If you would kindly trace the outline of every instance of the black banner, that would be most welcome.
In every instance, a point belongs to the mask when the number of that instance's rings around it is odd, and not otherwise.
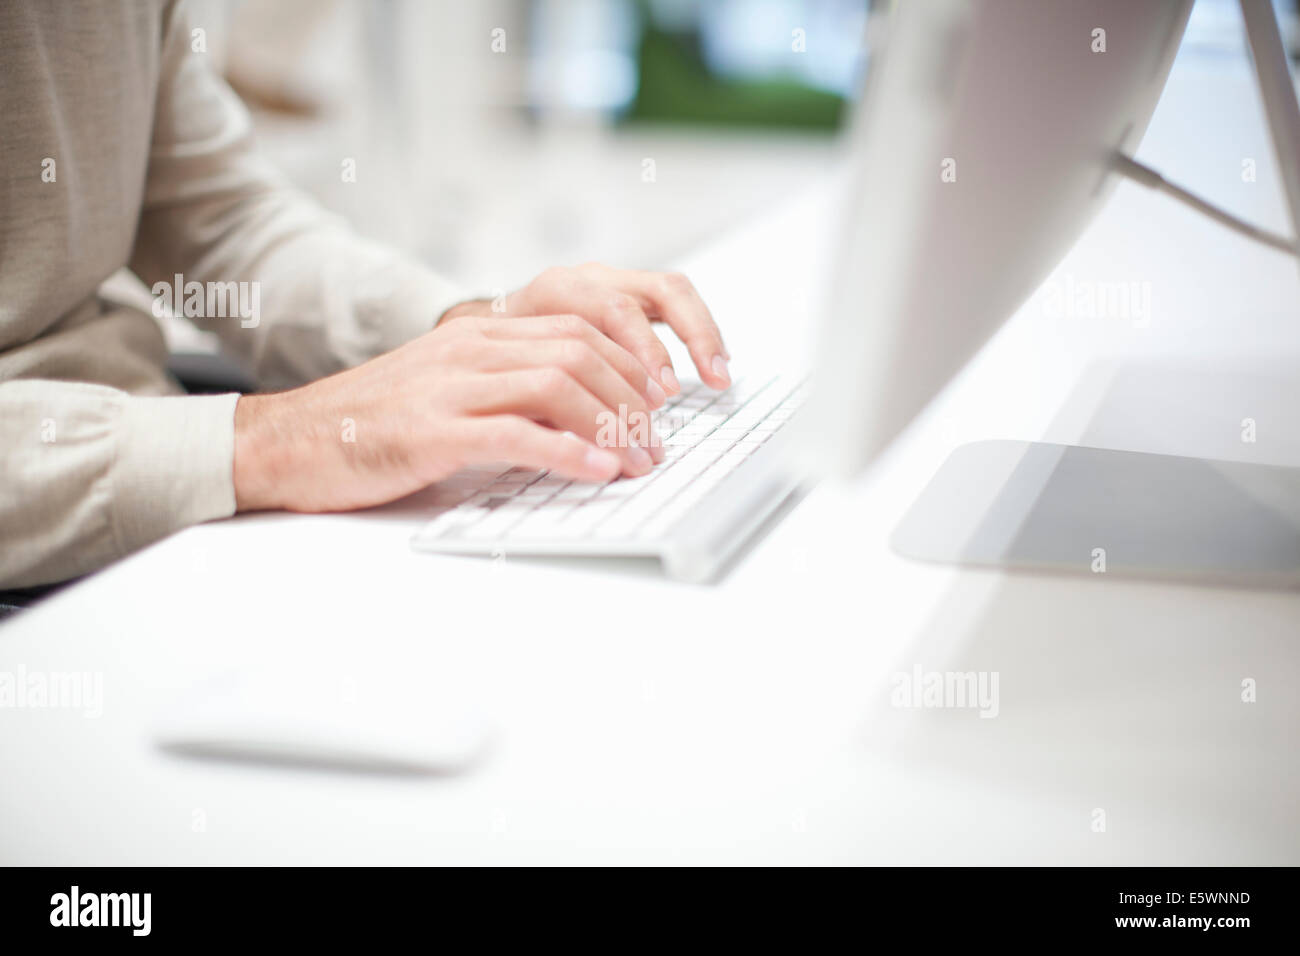
[[[542,892],[530,877],[526,889],[483,889],[472,877],[422,869],[0,868],[0,922],[6,942],[50,943],[62,936],[94,944],[105,941],[322,941],[402,939],[412,932],[494,937],[504,928],[547,927],[546,935],[567,924],[580,938],[622,929],[632,938],[662,936],[666,942],[691,924],[741,935],[750,929],[772,943],[783,937],[803,942],[847,932],[869,946],[875,928],[882,941],[916,933],[917,943],[1107,938],[1177,946],[1207,940],[1217,947],[1252,938],[1285,936],[1293,918],[1293,872],[1283,869],[882,869],[836,878],[836,893],[815,892],[830,881],[823,875],[798,877],[802,894],[777,885],[771,874],[757,890],[752,874],[731,874],[702,889],[687,875],[638,874],[629,879],[603,879],[604,891],[563,887],[549,878]]]

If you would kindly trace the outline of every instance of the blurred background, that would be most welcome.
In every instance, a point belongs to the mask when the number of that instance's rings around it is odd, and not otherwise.
[[[515,287],[546,266],[597,259],[619,265],[662,268],[708,237],[774,207],[825,176],[834,167],[836,137],[867,67],[863,41],[870,15],[889,5],[884,0],[199,0],[191,5],[194,25],[206,29],[209,55],[252,110],[262,145],[295,182],[370,236],[396,242],[480,293]],[[1245,51],[1237,0],[1198,0],[1180,56],[1239,62]],[[1275,2],[1293,61],[1300,49],[1295,0]],[[355,160],[356,182],[343,182],[341,170],[345,159]]]

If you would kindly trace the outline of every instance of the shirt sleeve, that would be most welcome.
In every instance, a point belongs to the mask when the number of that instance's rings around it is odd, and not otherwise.
[[[197,324],[219,335],[225,348],[249,361],[264,388],[289,387],[358,363],[431,330],[445,310],[471,296],[420,263],[389,248],[355,235],[342,221],[290,186],[255,148],[250,117],[236,95],[208,66],[206,54],[191,51],[190,28],[183,5],[172,5],[164,18],[160,76],[145,200],[130,268],[151,287],[161,282],[170,290],[178,284],[243,283],[241,303],[247,306],[238,316],[204,315]]]
[[[0,486],[0,523],[4,541],[0,553],[0,587],[19,587],[64,580],[87,573],[187,525],[235,513],[232,475],[234,410],[238,395],[160,397],[137,396],[103,385],[36,379],[22,379],[0,383],[0,444],[7,458]]]
[[[445,310],[469,296],[418,262],[360,237],[291,186],[255,151],[249,116],[238,99],[191,46],[183,4],[170,4],[164,14],[153,130],[141,214],[129,265],[150,287],[160,283],[204,286],[246,285],[248,314],[209,315],[198,324],[218,334],[226,348],[249,362],[266,388],[290,387],[367,359],[431,329]],[[62,581],[91,571],[186,526],[234,514],[233,460],[235,395],[166,397],[68,380],[71,374],[45,374],[37,368],[0,384],[0,445],[6,452],[0,484],[0,588]],[[119,340],[95,344],[91,330],[112,328],[102,320],[78,331],[79,356],[96,353],[103,363],[128,346]],[[146,348],[122,361],[156,363],[160,380],[163,355]]]

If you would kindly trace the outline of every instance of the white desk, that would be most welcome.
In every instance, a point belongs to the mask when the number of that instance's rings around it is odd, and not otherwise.
[[[1057,274],[1151,282],[1154,315],[1149,323],[1045,317],[1036,301],[1026,306],[869,476],[850,486],[820,485],[715,588],[676,586],[642,563],[485,561],[411,553],[405,541],[421,514],[418,501],[358,516],[253,516],[188,530],[93,578],[0,629],[0,670],[102,671],[106,685],[102,719],[59,710],[0,710],[0,861],[11,863],[341,863],[882,862],[1299,863],[1296,687],[1300,685],[1300,598],[1292,594],[954,570],[907,563],[887,550],[886,535],[945,456],[959,442],[994,437],[1132,443],[1121,427],[1089,422],[1087,395],[1072,392],[1095,356],[1300,356],[1296,265],[1214,228],[1158,196],[1124,185]],[[396,778],[183,760],[156,751],[147,732],[156,710],[178,689],[228,666],[294,650],[451,677],[480,697],[497,726],[496,745],[472,771],[441,778]],[[1195,68],[1180,61],[1141,155],[1176,180],[1276,228],[1284,226],[1247,70],[1238,62]],[[741,358],[803,340],[799,296],[818,260],[825,203],[810,199],[706,250],[686,265],[707,295]],[[1001,715],[982,721],[971,711],[892,710],[889,674],[919,663],[928,670],[998,670]],[[1241,156],[1259,159],[1260,182],[1246,187],[1238,176]],[[1239,702],[1243,677],[1258,680],[1258,703]],[[1092,832],[1093,808],[1106,810],[1106,832]],[[1159,409],[1133,409],[1148,430]]]

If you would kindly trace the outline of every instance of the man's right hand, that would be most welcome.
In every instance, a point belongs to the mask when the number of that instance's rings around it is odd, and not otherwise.
[[[610,421],[644,421],[663,397],[634,356],[581,318],[566,315],[523,318],[457,318],[399,348],[356,367],[290,391],[240,397],[235,412],[234,484],[238,511],[278,508],[312,512],[347,510],[385,503],[420,489],[469,465],[502,462],[552,471],[573,479],[592,481],[645,474],[662,455],[657,440],[614,448],[597,447],[598,436]],[[618,435],[645,435],[635,427],[624,427]]]

